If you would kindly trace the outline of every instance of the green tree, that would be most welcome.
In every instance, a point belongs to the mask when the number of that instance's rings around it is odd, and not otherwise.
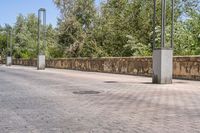
[[[94,24],[96,16],[96,11],[94,5],[94,0],[86,0],[88,1],[82,0],[67,0],[69,1],[63,0],[55,0],[54,2],[60,10],[61,14],[61,16],[58,23],[59,27],[58,28],[59,33],[58,38],[58,42],[63,48],[66,55],[71,57],[88,56],[97,56],[101,54],[101,51],[96,44],[96,40],[95,39],[92,35],[93,34]]]
[[[4,57],[5,57],[6,53],[7,39],[7,34],[4,28],[0,25],[0,59]]]
[[[35,14],[29,14],[26,16],[24,16],[20,14],[17,18],[14,28],[15,35],[14,37],[15,41],[13,49],[14,50],[13,55],[17,58],[35,58],[37,57],[38,31],[38,20]],[[53,25],[48,25],[46,26],[47,30],[47,34],[46,37],[47,45],[46,49],[44,49],[47,56],[47,58],[57,57],[61,56],[60,55],[57,44],[56,31],[52,26]]]

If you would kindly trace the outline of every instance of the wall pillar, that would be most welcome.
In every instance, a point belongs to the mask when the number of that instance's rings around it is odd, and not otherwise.
[[[152,82],[155,84],[172,84],[173,66],[173,50],[171,49],[155,49],[153,52],[153,75]]]
[[[37,69],[40,70],[45,70],[45,65],[46,67],[45,60],[45,55],[38,55],[37,65]]]
[[[6,66],[11,66],[12,64],[12,57],[11,56],[7,56],[6,61]]]

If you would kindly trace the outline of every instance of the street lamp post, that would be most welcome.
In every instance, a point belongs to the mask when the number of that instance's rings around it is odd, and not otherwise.
[[[156,14],[157,0],[154,0],[154,8],[153,25],[153,29],[154,27],[153,34],[153,73],[152,82],[156,84],[172,84],[173,72],[173,46],[174,40],[173,42],[174,34],[174,0],[171,0],[171,14],[172,20],[171,18],[172,23],[171,28],[171,42],[170,46],[166,46],[166,38],[165,34],[166,30],[165,31],[166,21],[166,0],[161,0],[162,18],[161,17],[162,22],[161,29],[161,43],[159,47],[156,47]]]
[[[6,64],[7,66],[11,66],[12,64],[12,28],[11,30],[7,32],[7,53]],[[9,40],[10,38],[10,42]]]
[[[45,55],[46,39],[46,9],[42,8],[41,7],[38,11],[38,44],[37,51],[38,55],[37,68],[39,70],[44,70],[45,68]],[[41,22],[42,20],[42,24]],[[42,29],[44,30],[41,30]]]

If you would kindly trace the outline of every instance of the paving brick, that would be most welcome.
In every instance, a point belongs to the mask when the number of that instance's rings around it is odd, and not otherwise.
[[[4,66],[0,66],[0,133],[72,133],[200,133],[200,82],[196,81],[174,80],[174,84],[170,85],[159,85],[151,84],[151,78],[122,75],[85,72],[65,70],[47,69],[44,71],[37,71],[36,68],[30,67],[25,67],[13,66],[8,68]],[[98,94],[73,94],[78,91],[98,91]]]

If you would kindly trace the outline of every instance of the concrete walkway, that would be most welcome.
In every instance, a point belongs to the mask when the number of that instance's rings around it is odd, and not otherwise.
[[[36,68],[15,66],[10,67],[0,66],[0,133],[200,133],[200,82],[196,81],[174,80],[174,85],[153,85],[150,78],[121,75],[84,72],[65,70],[47,69],[44,71],[37,71]]]

